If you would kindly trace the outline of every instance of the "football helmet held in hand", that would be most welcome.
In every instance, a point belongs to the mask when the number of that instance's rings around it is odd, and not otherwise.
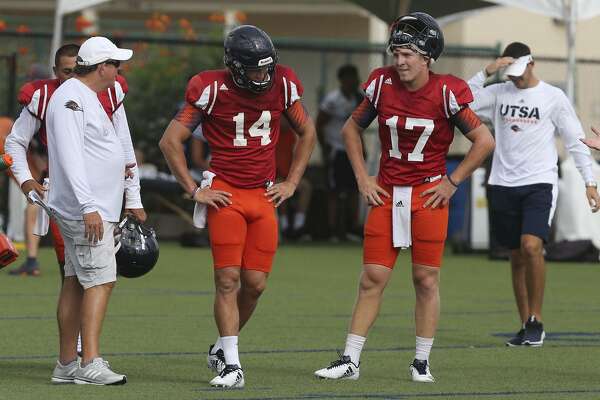
[[[124,277],[131,278],[139,277],[144,275],[154,268],[159,256],[159,247],[155,232],[152,228],[147,228],[134,218],[130,216],[126,216],[124,220],[120,223],[115,231],[115,246],[117,269],[118,274]]]

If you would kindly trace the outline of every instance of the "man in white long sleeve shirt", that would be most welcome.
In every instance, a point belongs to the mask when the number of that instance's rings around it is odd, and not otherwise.
[[[55,54],[55,79],[38,80],[26,83],[19,91],[18,99],[23,108],[13,126],[10,135],[6,138],[5,151],[13,157],[12,174],[26,196],[32,189],[42,196],[44,189],[40,183],[33,178],[28,161],[27,151],[34,136],[38,135],[38,140],[45,148],[47,144],[46,119],[48,103],[54,92],[62,83],[73,76],[79,46],[74,44],[67,44],[60,47]],[[116,79],[114,86],[99,93],[98,98],[102,104],[107,114],[115,123],[117,133],[123,140],[124,149],[128,149],[131,141],[125,114],[123,102],[128,89],[126,80],[120,74]],[[141,203],[139,177],[137,172],[135,156],[131,152],[127,152],[126,157],[130,170],[131,179],[126,180],[125,185],[127,207],[137,213],[136,217],[143,222],[145,217]],[[61,273],[64,277],[64,244],[57,225],[51,220],[50,227],[53,238],[55,250]]]
[[[120,217],[124,188],[124,172],[127,160],[134,155],[130,137],[124,137],[127,123],[123,107],[118,110],[111,121],[98,97],[99,93],[115,85],[120,62],[130,59],[133,51],[118,48],[105,37],[93,37],[83,43],[78,53],[75,77],[62,84],[54,93],[48,104],[46,127],[48,132],[49,167],[51,186],[49,193],[49,206],[54,212],[65,242],[65,277],[58,305],[58,316],[60,339],[60,355],[52,377],[52,382],[88,384],[125,384],[126,376],[113,372],[99,354],[99,335],[110,295],[116,278],[113,231]],[[83,340],[83,356],[80,365],[77,361],[76,342],[80,326]],[[138,209],[133,213],[144,213],[139,198],[133,202],[127,201],[125,207]]]
[[[509,248],[512,271],[512,284],[522,326],[518,333],[505,344],[509,346],[542,346],[545,335],[542,320],[542,308],[545,283],[545,267],[543,255],[543,244],[547,240],[556,203],[558,159],[555,138],[555,131],[560,135],[585,182],[587,198],[593,213],[599,210],[600,201],[592,171],[592,159],[589,151],[580,139],[585,137],[582,127],[569,100],[561,90],[538,79],[533,73],[534,63],[529,46],[516,42],[508,45],[503,55],[469,80],[469,84],[475,99],[471,107],[480,117],[490,120],[494,125],[496,144],[488,188],[491,229],[499,243]],[[484,87],[485,79],[502,68],[509,81]]]

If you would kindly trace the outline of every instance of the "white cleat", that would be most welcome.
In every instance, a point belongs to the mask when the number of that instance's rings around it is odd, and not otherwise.
[[[339,359],[332,362],[329,367],[328,367],[315,371],[315,376],[321,379],[333,379],[335,380],[340,379],[357,380],[360,375],[359,365],[354,364],[351,360],[349,356],[341,356]]]
[[[210,385],[214,387],[225,388],[243,388],[245,385],[243,370],[237,365],[226,365],[219,375],[214,378],[210,381]]]
[[[223,349],[219,349],[215,352],[213,352],[214,345],[210,345],[207,357],[207,367],[217,374],[219,374],[225,369],[226,365]]]
[[[415,360],[410,364],[409,369],[413,382],[431,383],[435,382],[435,378],[431,374],[428,362],[423,360]]]

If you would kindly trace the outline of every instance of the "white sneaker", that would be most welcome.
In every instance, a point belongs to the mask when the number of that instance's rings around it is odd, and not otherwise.
[[[213,353],[214,345],[210,345],[207,357],[207,364],[208,368],[212,370],[216,373],[219,374],[225,369],[226,365],[224,354],[224,350],[220,349]]]
[[[412,363],[410,364],[409,368],[410,374],[411,372],[412,381],[416,382],[431,383],[435,382],[435,379],[430,372],[430,369],[427,361],[414,359]]]
[[[342,379],[357,380],[360,374],[359,365],[354,364],[351,360],[349,356],[343,355],[339,359],[332,362],[329,367],[328,367],[315,371],[315,376],[321,379]]]
[[[76,372],[79,367],[79,364],[77,358],[70,363],[66,365],[62,365],[57,359],[57,363],[52,373],[51,382],[55,384],[63,384],[74,383],[75,375]]]
[[[237,365],[226,365],[219,375],[214,378],[210,381],[210,385],[215,387],[226,388],[243,388],[245,384],[243,370]]]
[[[74,382],[77,384],[110,385],[118,385],[125,384],[127,380],[125,375],[115,373],[111,370],[108,362],[99,357],[97,357],[90,363],[84,367],[79,367],[76,372]]]

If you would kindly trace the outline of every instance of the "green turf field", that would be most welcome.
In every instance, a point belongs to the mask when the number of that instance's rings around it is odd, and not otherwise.
[[[413,293],[406,252],[398,261],[394,278],[387,289],[383,309],[363,351],[360,380],[336,382],[314,380],[312,371],[327,365],[343,347],[360,267],[361,249],[353,246],[283,246],[278,253],[270,283],[252,320],[240,336],[241,359],[246,375],[246,389],[230,391],[214,390],[207,385],[213,374],[206,368],[205,352],[217,335],[212,316],[212,272],[209,250],[187,250],[174,245],[163,245],[159,265],[149,276],[136,280],[121,279],[114,292],[104,327],[102,349],[114,370],[128,374],[128,384],[114,387],[52,386],[49,379],[57,355],[57,333],[54,313],[60,280],[51,249],[42,250],[43,275],[38,278],[16,278],[0,272],[0,333],[0,399],[204,399],[227,398],[278,399],[408,399],[412,398],[449,399],[531,399],[600,398],[600,265],[549,264],[545,308],[545,322],[548,335],[544,349],[505,349],[502,334],[513,334],[518,328],[506,262],[492,262],[481,256],[447,256],[442,275],[442,316],[431,359],[436,384],[416,384],[409,381],[408,366],[414,356]]]

